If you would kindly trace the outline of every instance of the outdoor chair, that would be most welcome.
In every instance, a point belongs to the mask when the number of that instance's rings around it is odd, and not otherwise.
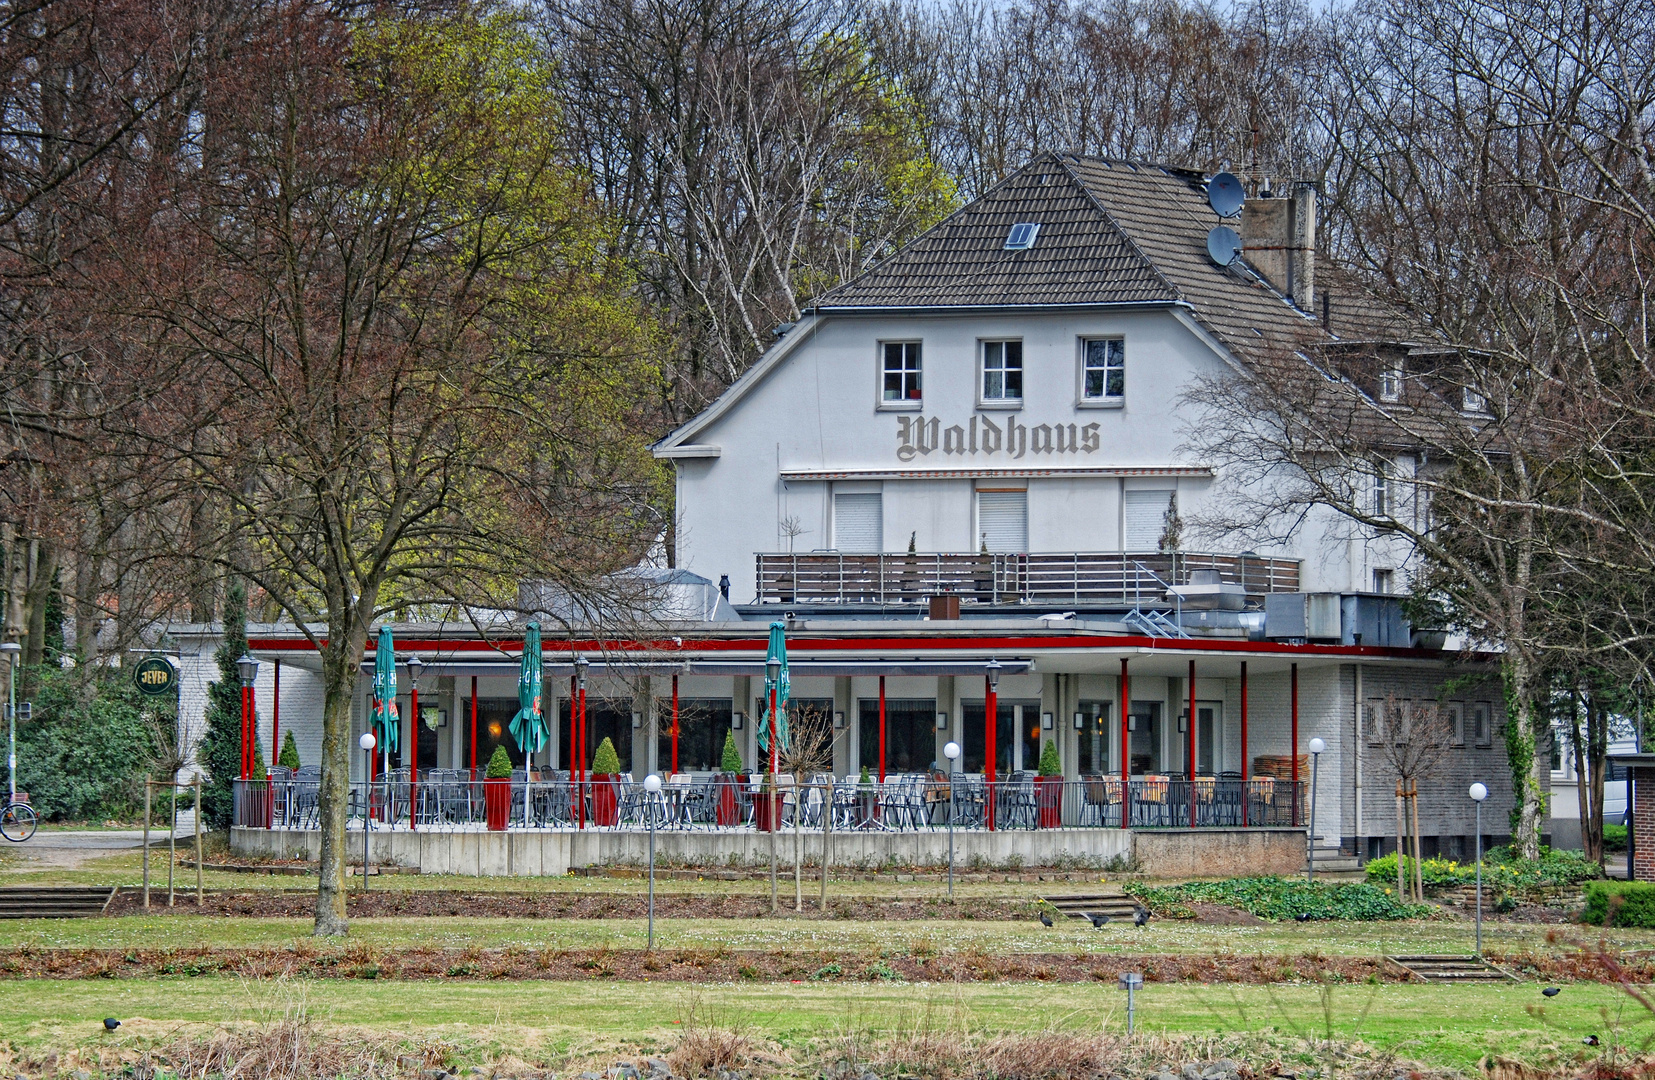
[[[528,825],[528,792],[529,782],[527,769],[513,769],[510,774],[511,794],[511,804],[508,816],[508,825],[512,822],[521,822]]]
[[[1083,777],[1084,793],[1081,820],[1080,824],[1105,825],[1110,814],[1110,808],[1120,804],[1121,780],[1117,777],[1094,775]]]
[[[986,803],[986,781],[983,774],[961,774],[956,776],[954,784],[954,814],[956,827],[979,828],[983,826]]]
[[[1149,825],[1166,825],[1167,800],[1170,778],[1165,775],[1150,774],[1143,777],[1139,784],[1138,792],[1134,796],[1134,808],[1138,815],[1138,823]]]
[[[1002,828],[1036,828],[1038,823],[1038,815],[1034,789],[1033,774],[1027,771],[1013,772],[1010,782],[1003,786],[1000,810],[1000,823]]]
[[[280,765],[268,768],[271,807],[270,822],[272,828],[286,827],[289,823],[291,795],[291,770]]]
[[[858,826],[859,776],[849,775],[842,780],[834,779],[830,811],[833,816],[832,827],[837,830],[850,831]]]
[[[312,828],[318,825],[320,777],[320,766],[305,766],[297,770],[293,777],[289,813],[289,819],[295,828]]]

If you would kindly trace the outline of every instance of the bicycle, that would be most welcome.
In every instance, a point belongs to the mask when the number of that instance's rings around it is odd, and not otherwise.
[[[31,838],[35,833],[38,821],[36,813],[26,802],[10,802],[0,813],[0,834],[5,840],[15,843],[21,843]]]

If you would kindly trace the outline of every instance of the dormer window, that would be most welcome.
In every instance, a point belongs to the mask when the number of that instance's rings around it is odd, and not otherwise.
[[[1379,391],[1381,401],[1392,403],[1399,401],[1402,393],[1403,371],[1400,362],[1388,362],[1381,374]]]
[[[1040,227],[1039,223],[1017,223],[1012,226],[1005,244],[1005,250],[1012,251],[1018,251],[1029,250],[1034,244]]]
[[[1487,400],[1485,396],[1473,388],[1468,386],[1462,388],[1461,395],[1462,399],[1461,410],[1466,413],[1479,415],[1487,413]]]

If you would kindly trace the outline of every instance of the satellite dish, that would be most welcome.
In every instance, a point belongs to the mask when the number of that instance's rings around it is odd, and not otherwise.
[[[1220,172],[1212,177],[1207,184],[1207,194],[1210,207],[1220,218],[1230,218],[1239,213],[1245,201],[1245,193],[1240,181],[1230,172]]]
[[[1213,262],[1221,267],[1227,267],[1235,261],[1242,251],[1242,242],[1235,230],[1227,226],[1221,225],[1215,227],[1209,232],[1207,240],[1207,251]]]

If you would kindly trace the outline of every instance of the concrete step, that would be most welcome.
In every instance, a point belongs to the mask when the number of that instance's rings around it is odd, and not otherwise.
[[[1516,976],[1478,957],[1447,955],[1398,955],[1385,958],[1422,981],[1438,983],[1459,983],[1505,981],[1516,981]]]
[[[102,915],[116,891],[113,887],[14,887],[0,889],[0,919],[96,917]]]

